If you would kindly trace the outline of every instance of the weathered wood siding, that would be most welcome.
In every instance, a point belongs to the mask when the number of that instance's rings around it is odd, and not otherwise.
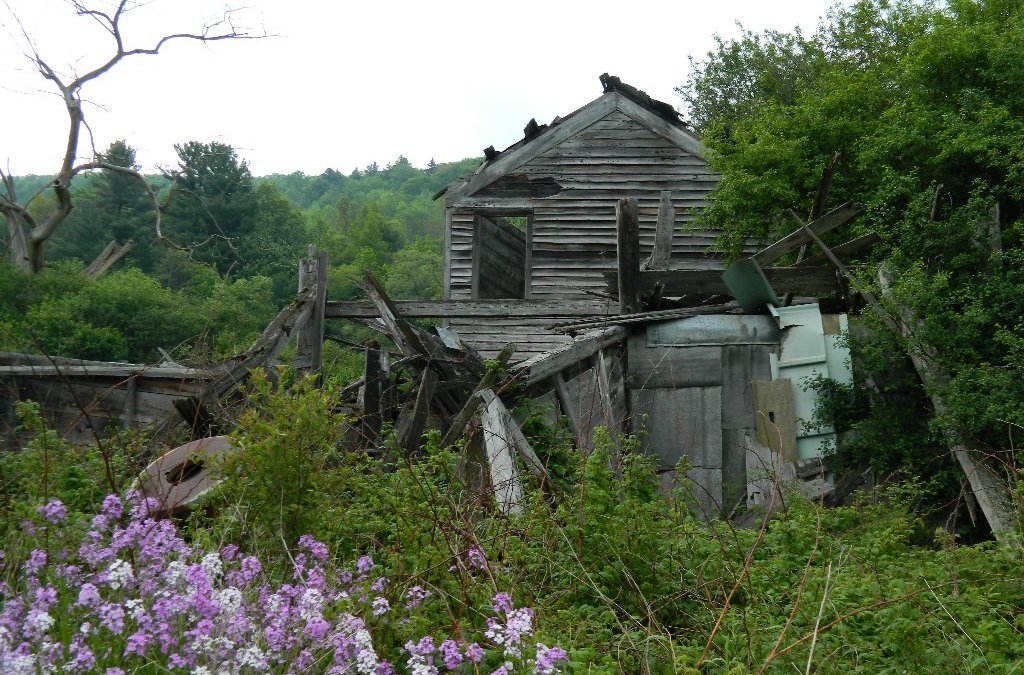
[[[668,486],[675,482],[675,466],[684,456],[691,468],[687,475],[695,482],[693,498],[701,510],[711,516],[729,512],[746,495],[746,436],[755,437],[756,420],[751,381],[770,378],[770,352],[778,346],[779,334],[769,317],[716,315],[648,325],[643,332],[628,339],[629,378],[627,382],[633,413],[631,430],[641,433],[641,448],[656,460]]]
[[[498,212],[503,201],[533,210],[532,296],[579,296],[584,288],[600,292],[604,286],[601,272],[616,268],[615,201],[623,197],[637,197],[639,204],[642,254],[647,256],[653,248],[660,191],[670,189],[676,214],[671,264],[673,268],[717,265],[718,261],[705,255],[719,232],[689,230],[696,213],[707,201],[718,179],[702,159],[685,151],[615,109],[607,116],[488,186],[462,202],[487,205]],[[452,241],[451,298],[470,297],[474,211],[455,204],[452,213]],[[523,177],[535,182],[554,181],[562,191],[547,197],[522,196]]]

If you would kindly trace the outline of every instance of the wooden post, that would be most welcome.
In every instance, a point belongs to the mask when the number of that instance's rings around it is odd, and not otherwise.
[[[644,263],[642,267],[646,270],[665,270],[669,268],[676,212],[671,199],[671,191],[662,191],[660,197],[654,245],[651,255]]]
[[[326,279],[328,263],[326,251],[315,252],[311,246],[308,258],[300,263],[299,280],[299,293],[305,288],[314,288],[310,318],[299,331],[296,355],[294,365],[299,376],[310,374],[318,375],[321,369],[325,311],[326,307]]]
[[[365,436],[370,444],[375,444],[379,438],[383,422],[381,407],[381,401],[384,384],[381,380],[382,370],[382,361],[385,357],[383,352],[372,347],[367,347],[365,351],[364,389],[362,422]]]
[[[638,210],[636,198],[624,198],[617,201],[616,210],[618,276],[618,288],[620,307],[620,312],[624,314],[633,314],[641,311],[640,260]]]

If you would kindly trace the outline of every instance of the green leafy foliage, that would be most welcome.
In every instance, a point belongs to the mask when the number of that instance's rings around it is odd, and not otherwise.
[[[935,476],[947,491],[936,499],[952,498],[960,491],[942,448],[950,430],[1011,466],[1012,431],[1022,420],[1018,327],[1024,324],[1021,278],[1024,149],[1024,70],[1016,56],[1024,46],[1024,14],[1019,3],[996,0],[958,0],[943,4],[890,0],[861,0],[833,8],[814,36],[772,32],[719,42],[680,90],[700,126],[721,182],[702,222],[727,230],[721,246],[734,253],[748,237],[769,239],[793,229],[787,208],[804,214],[814,196],[823,166],[838,151],[839,161],[829,195],[829,207],[849,200],[864,203],[865,214],[826,238],[833,243],[875,230],[884,240],[859,267],[862,286],[875,287],[877,264],[884,264],[893,280],[890,313],[909,320],[912,338],[904,342],[876,334],[862,345],[862,353],[888,346],[888,357],[861,372],[857,388],[859,416],[848,439],[851,459],[893,469],[897,464],[929,481]],[[926,396],[918,386],[891,380],[906,352],[923,354],[950,375]],[[930,394],[943,398],[946,416],[928,428],[922,421],[931,417]]]

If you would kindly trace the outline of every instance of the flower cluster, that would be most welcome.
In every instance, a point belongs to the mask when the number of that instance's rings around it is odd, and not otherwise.
[[[186,544],[171,521],[150,517],[156,503],[133,493],[124,504],[115,494],[107,497],[87,532],[72,546],[51,552],[38,547],[15,569],[4,572],[13,585],[0,584],[0,673],[99,672],[116,675],[144,664],[173,672],[207,673],[316,672],[385,675],[399,669],[420,675],[441,672],[478,672],[487,661],[501,664],[496,672],[509,673],[514,665],[543,674],[555,673],[566,652],[537,643],[532,660],[523,652],[524,638],[532,633],[533,612],[527,608],[515,608],[506,593],[494,597],[495,618],[488,619],[487,644],[426,636],[405,642],[404,650],[388,660],[386,644],[375,644],[374,636],[409,621],[397,617],[387,596],[390,583],[368,555],[358,559],[355,570],[332,570],[326,545],[308,536],[300,538],[290,580],[275,584],[267,579],[260,561],[230,544],[219,551],[204,551]],[[68,541],[67,509],[57,500],[38,508],[38,515],[56,535],[46,541]],[[406,612],[420,605],[431,593],[415,585],[403,593]],[[0,566],[15,563],[0,554]]]

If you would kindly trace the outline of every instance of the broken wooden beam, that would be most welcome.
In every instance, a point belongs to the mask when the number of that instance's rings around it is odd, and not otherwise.
[[[881,236],[876,232],[873,231],[832,247],[832,251],[841,259],[848,258],[857,254],[869,248],[875,244],[881,241]],[[820,266],[829,262],[827,257],[823,254],[815,254],[807,257],[795,263],[794,267]]]
[[[471,421],[482,402],[481,392],[488,390],[497,385],[501,377],[499,369],[507,364],[509,360],[514,353],[516,348],[515,344],[510,343],[503,348],[496,358],[499,368],[489,368],[474,391],[468,398],[462,408],[453,419],[441,442],[441,448],[446,448],[455,444]]]
[[[793,232],[755,254],[751,257],[764,267],[777,260],[790,252],[811,241],[802,228]],[[844,224],[863,211],[861,205],[854,203],[846,203],[809,223],[808,226],[815,234],[822,235]]]
[[[420,373],[416,396],[402,413],[399,418],[396,430],[397,443],[406,453],[411,455],[419,449],[420,440],[426,428],[431,404],[437,384],[437,374],[430,368],[425,368]]]
[[[500,399],[489,390],[484,390],[481,394],[491,394],[484,399],[484,404],[480,416],[480,426],[486,452],[491,484],[499,511],[504,515],[520,515],[524,512],[523,499],[523,490],[518,471],[510,426]]]
[[[963,438],[954,430],[947,430],[949,446],[965,474],[974,496],[997,540],[1021,545],[1020,539],[1013,535],[1015,524],[1012,494],[1008,485],[989,464],[982,453],[968,446]],[[935,362],[917,349],[910,349],[910,356],[932,403],[936,416],[940,418],[946,414],[947,408],[940,391],[949,380],[949,374],[942,365]],[[909,306],[900,305],[901,323],[899,333],[908,338],[912,337],[912,326],[920,325],[920,321]],[[892,280],[884,266],[877,273],[883,293],[891,299]]]
[[[617,286],[621,314],[630,314],[642,311],[642,289],[640,281],[640,253],[637,202],[635,198],[619,199],[616,205],[617,258],[618,271]]]
[[[722,272],[718,270],[708,270],[689,269],[685,270],[650,271],[640,272],[641,288],[646,291],[661,283],[663,288],[662,295],[666,297],[680,297],[686,295],[721,295],[731,297],[731,293],[722,278]],[[835,271],[829,266],[806,267],[768,267],[763,270],[773,289],[778,293],[790,292],[813,295],[835,291],[838,287]],[[617,288],[617,271],[609,271],[604,273],[607,286],[613,293]]]
[[[669,320],[711,314],[721,314],[739,309],[738,303],[733,302],[719,304],[651,311],[625,315],[621,315],[550,325],[546,329],[561,333],[575,333],[580,331],[617,325]]]
[[[553,481],[547,469],[536,454],[512,415],[498,396],[491,390],[483,390],[480,394],[482,400],[488,407],[492,407],[498,411],[505,422],[507,433],[524,465],[533,475],[542,480],[546,488],[556,497],[560,497],[563,493]]]
[[[363,400],[361,420],[364,435],[370,444],[375,444],[379,440],[384,418],[382,407],[382,402],[385,387],[390,383],[385,381],[387,370],[387,354],[375,348],[367,346],[365,350],[364,381]]]
[[[129,239],[123,246],[118,244],[116,240],[112,240],[90,264],[85,269],[85,274],[91,278],[96,278],[102,275],[114,264],[132,250],[133,246],[133,241]]]
[[[536,356],[513,366],[511,370],[516,380],[523,389],[527,389],[584,360],[588,360],[601,350],[623,341],[629,335],[623,326],[613,326],[601,331],[588,334],[578,338],[554,350]]]
[[[434,301],[393,301],[394,308],[402,316],[409,318],[443,318],[454,319],[477,318],[564,318],[612,315],[618,311],[617,302],[606,299],[561,299],[555,300],[517,299],[485,300],[476,301],[464,300]],[[380,316],[375,303],[364,301],[328,301],[326,305],[325,318],[375,319]]]
[[[802,229],[808,237],[822,252],[835,268],[879,315],[888,326],[896,333],[900,333],[904,327],[890,315],[869,289],[853,275],[845,265],[808,225],[802,225]],[[791,211],[791,216],[799,222],[799,217]]]

